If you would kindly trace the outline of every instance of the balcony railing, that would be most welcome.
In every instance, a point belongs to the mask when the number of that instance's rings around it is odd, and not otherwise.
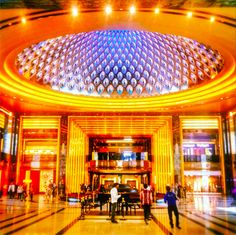
[[[125,170],[146,170],[146,171],[151,169],[151,162],[147,160],[135,160],[131,161],[115,160],[91,160],[89,163],[90,170],[97,170],[101,169],[112,170],[116,169]]]

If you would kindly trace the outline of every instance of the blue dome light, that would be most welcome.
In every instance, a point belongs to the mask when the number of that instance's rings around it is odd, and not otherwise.
[[[179,36],[142,31],[132,30],[106,30],[104,31],[95,31],[84,33],[72,34],[59,37],[40,42],[24,49],[16,58],[16,66],[20,74],[28,80],[34,81],[45,87],[51,86],[54,90],[85,96],[118,97],[140,97],[155,96],[179,91],[194,87],[205,81],[210,81],[223,69],[224,61],[219,52],[194,40]]]

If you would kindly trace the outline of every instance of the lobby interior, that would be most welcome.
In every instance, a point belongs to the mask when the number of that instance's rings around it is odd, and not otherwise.
[[[100,0],[62,1],[10,1],[1,2],[0,15],[0,184],[2,195],[0,203],[0,234],[141,234],[235,234],[235,220],[236,210],[233,191],[236,185],[236,73],[235,65],[236,45],[236,1],[145,1],[104,1]],[[99,213],[99,207],[92,207],[81,217],[81,202],[72,202],[67,199],[81,193],[81,185],[87,185],[95,195],[103,184],[107,190],[114,182],[128,185],[140,191],[145,182],[153,187],[155,199],[152,206],[152,218],[147,225],[143,222],[143,210],[137,206],[136,215],[133,206],[127,215],[117,214],[118,224],[110,224],[107,202],[103,207],[104,214]],[[162,200],[166,185],[180,185],[187,192],[178,202],[181,230],[169,226],[167,209]],[[35,194],[33,201],[8,198],[8,185],[12,182],[18,185],[24,183],[28,192],[31,184]],[[58,186],[58,194],[55,198],[44,199],[48,184],[53,181]],[[59,190],[63,184],[63,192]]]

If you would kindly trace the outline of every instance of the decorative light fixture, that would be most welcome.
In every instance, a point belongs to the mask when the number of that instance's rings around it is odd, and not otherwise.
[[[28,80],[33,82],[37,82],[45,87],[60,91],[84,96],[119,97],[141,97],[156,96],[180,91],[195,87],[202,83],[215,78],[222,69],[225,62],[219,52],[206,45],[185,37],[151,32],[132,30],[106,30],[104,31],[95,31],[84,33],[72,34],[46,40],[33,45],[23,50],[16,58],[16,66],[20,74]]]

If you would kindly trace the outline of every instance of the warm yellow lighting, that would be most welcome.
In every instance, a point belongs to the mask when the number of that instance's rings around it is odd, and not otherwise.
[[[185,129],[218,129],[219,127],[219,122],[217,117],[210,119],[206,116],[205,118],[201,119],[186,119],[182,120],[182,128]]]
[[[230,117],[234,116],[236,113],[236,112],[231,112],[229,113]]]
[[[5,115],[4,114],[0,114],[0,127],[3,128],[5,127]]]
[[[91,115],[86,115],[84,116],[76,117],[75,120],[81,128],[85,133],[102,134],[106,135],[108,131],[114,134],[114,136],[121,137],[118,139],[130,139],[134,135],[147,134],[154,131],[158,129],[162,126],[165,125],[166,121],[169,117],[168,118],[161,116],[158,117],[154,116],[145,116],[145,118],[138,116],[132,116],[132,117],[124,115],[120,120],[118,116],[104,116],[100,117]],[[149,126],[148,123],[152,123],[152,126]],[[89,122],[89,127],[88,125]],[[135,131],[134,129],[135,126]],[[113,138],[108,138],[111,139]]]
[[[58,128],[60,121],[59,117],[57,117],[51,116],[47,118],[38,116],[40,117],[28,116],[30,117],[23,117],[22,124],[23,129],[58,129]]]
[[[106,140],[106,143],[133,143],[134,141],[135,140],[129,139],[118,139],[120,140],[114,139],[110,139],[112,140]]]
[[[47,144],[49,145],[44,145],[48,143],[43,143],[41,144],[45,144],[40,146],[41,143],[35,142],[34,142],[33,142],[31,147],[31,145],[27,145],[24,151],[26,154],[29,153],[33,153],[37,154],[35,153],[44,154],[54,154],[56,146],[56,142],[51,142]],[[50,143],[53,146],[49,146]]]
[[[132,141],[132,137],[128,136],[123,138],[125,139],[123,140],[128,141]]]
[[[155,8],[154,12],[155,14],[159,14],[160,13],[160,9],[159,8]]]
[[[72,15],[74,16],[78,16],[78,8],[75,6],[73,6],[71,12],[72,10]]]
[[[11,93],[16,93],[21,97],[26,97],[29,99],[37,100],[43,104],[64,105],[70,108],[79,109],[106,111],[112,110],[113,111],[136,111],[141,109],[150,110],[159,110],[165,107],[169,108],[187,104],[205,101],[233,91],[235,86],[235,76],[233,76],[236,64],[232,55],[228,52],[224,51],[226,58],[227,56],[228,66],[225,72],[221,76],[206,84],[195,89],[190,89],[185,91],[173,93],[169,95],[136,98],[131,100],[130,98],[115,99],[99,98],[95,97],[79,96],[75,98],[70,94],[64,94],[42,88],[21,79],[16,73],[14,69],[16,54],[11,52],[7,57],[4,62],[3,68],[7,75],[0,73],[0,89],[8,90]]]
[[[0,108],[0,112],[2,112],[10,116],[12,116],[12,113],[2,108]]]
[[[136,12],[136,8],[133,6],[131,6],[129,10],[130,14],[134,14]]]
[[[22,16],[21,21],[24,25],[26,22],[26,18],[24,17],[23,18]]]
[[[71,123],[70,128],[68,131],[69,136],[68,137],[69,140],[68,145],[68,157],[66,160],[66,185],[68,185],[68,191],[73,192],[79,192],[80,190],[80,185],[85,182],[86,182],[85,165],[86,160],[85,159],[86,137],[82,130],[77,126],[69,120],[68,122]]]
[[[210,22],[214,22],[215,21],[215,17],[213,16],[211,17],[210,18]]]
[[[188,12],[187,15],[188,18],[191,18],[193,14],[192,12]]]
[[[106,5],[105,12],[107,15],[111,14],[112,10],[111,6],[108,5],[107,7]]]

